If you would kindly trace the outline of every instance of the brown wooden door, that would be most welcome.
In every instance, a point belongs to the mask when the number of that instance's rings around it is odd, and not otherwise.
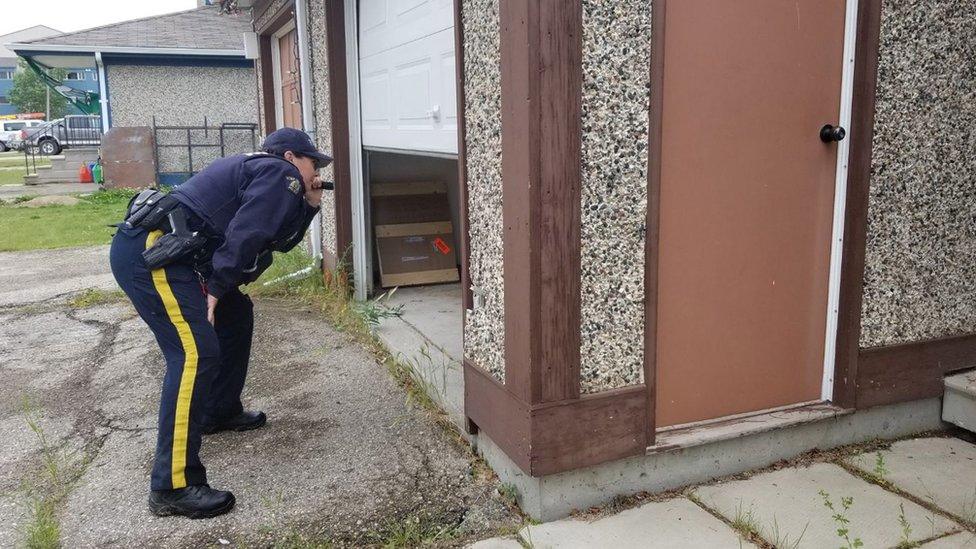
[[[845,15],[845,0],[674,0],[667,2],[664,71],[656,388],[657,427],[688,423],[821,399],[837,145],[823,143],[818,136],[822,125],[839,123]]]
[[[280,92],[282,119],[280,127],[302,128],[302,117],[300,95],[300,79],[297,43],[297,33],[295,29],[278,38],[280,66]]]

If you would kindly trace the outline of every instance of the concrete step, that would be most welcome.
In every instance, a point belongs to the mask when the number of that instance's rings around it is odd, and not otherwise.
[[[976,371],[968,371],[946,377],[944,381],[945,389],[943,404],[942,419],[947,422],[952,423],[971,432],[976,432]]]
[[[99,155],[99,151],[98,147],[92,148],[85,147],[87,148],[72,148],[64,149],[61,154],[66,160],[89,161],[87,162],[95,161]]]

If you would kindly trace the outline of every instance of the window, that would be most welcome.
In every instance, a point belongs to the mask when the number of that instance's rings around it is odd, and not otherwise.
[[[5,96],[0,96],[0,105],[5,105],[10,104],[9,99]]]
[[[12,70],[4,69],[0,69],[0,80],[12,80],[13,78],[14,71]]]
[[[92,71],[94,72],[91,72],[92,80],[94,81],[98,81],[98,74],[96,71]]]
[[[10,122],[3,124],[3,131],[15,131],[20,130],[26,127],[26,123],[22,122]]]
[[[86,79],[83,72],[79,71],[67,71],[65,79],[67,81],[77,81]]]

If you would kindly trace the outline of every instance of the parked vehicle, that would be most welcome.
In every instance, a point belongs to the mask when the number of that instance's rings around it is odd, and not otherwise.
[[[97,115],[70,115],[60,119],[54,120],[36,128],[22,130],[22,138],[26,146],[36,149],[43,155],[55,155],[67,148],[100,145],[102,133],[101,117]]]
[[[13,119],[0,121],[0,152],[5,152],[12,149],[17,150],[21,149],[23,145],[22,134],[22,130],[39,126],[45,124],[45,120],[35,120]]]

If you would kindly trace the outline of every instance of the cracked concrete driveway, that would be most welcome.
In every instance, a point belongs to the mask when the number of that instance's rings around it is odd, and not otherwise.
[[[146,509],[149,470],[154,449],[156,412],[163,364],[151,334],[127,303],[115,301],[76,310],[67,303],[73,293],[90,286],[115,289],[107,268],[106,247],[0,254],[0,416],[0,547],[19,545],[32,518],[29,509],[31,487],[44,478],[45,450],[65,462],[63,475],[77,474],[66,495],[58,499],[56,512],[63,547],[195,547],[211,545],[269,546],[296,534],[355,546],[380,541],[385,528],[408,518],[459,532],[447,545],[488,535],[494,528],[516,524],[518,519],[499,497],[493,480],[473,462],[470,454],[425,413],[406,404],[404,392],[368,352],[305,307],[277,300],[256,300],[256,333],[245,403],[270,415],[267,427],[256,431],[205,437],[202,453],[213,486],[234,491],[239,502],[231,514],[207,521],[152,517]],[[47,443],[27,424],[31,417]]]

